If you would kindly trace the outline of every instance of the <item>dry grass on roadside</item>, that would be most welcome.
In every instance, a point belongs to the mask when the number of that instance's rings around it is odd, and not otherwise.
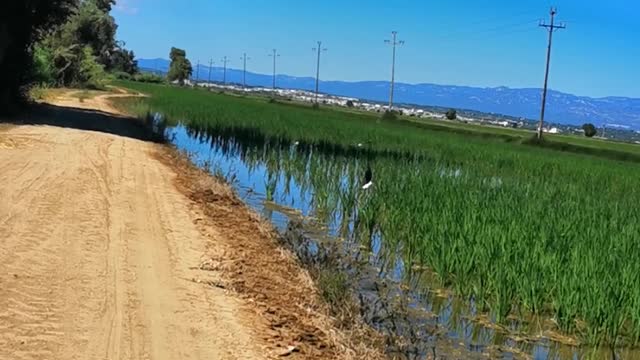
[[[86,100],[92,99],[98,96],[111,93],[111,91],[94,90],[84,89],[58,88],[38,87],[40,86],[30,89],[29,96],[34,102],[49,102],[58,99],[75,99],[82,103]]]
[[[276,232],[270,223],[262,219],[240,201],[230,186],[221,180],[194,166],[185,155],[172,148],[164,146],[155,154],[159,160],[175,170],[177,177],[175,181],[177,188],[194,202],[194,207],[205,215],[203,220],[198,222],[201,231],[214,228],[223,243],[215,246],[224,248],[224,258],[211,260],[225,263],[224,277],[228,288],[255,305],[255,310],[269,323],[269,332],[263,336],[276,356],[289,346],[296,346],[300,353],[291,354],[291,358],[322,359],[384,359],[382,348],[383,337],[365,325],[352,323],[348,328],[340,327],[340,321],[330,315],[329,307],[321,298],[320,292],[307,271],[303,269],[294,256],[278,244]],[[336,301],[342,301],[336,289],[331,289]]]

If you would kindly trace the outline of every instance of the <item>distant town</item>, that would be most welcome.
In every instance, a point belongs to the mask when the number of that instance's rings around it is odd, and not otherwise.
[[[239,84],[226,84],[215,82],[196,82],[190,79],[185,85],[192,86],[197,86],[225,91],[245,92],[259,94],[275,94],[279,97],[300,102],[313,103],[317,100],[315,92],[305,90],[246,86]],[[538,126],[537,120],[498,114],[490,114],[467,109],[455,109],[457,113],[456,121],[472,124],[521,129],[536,131]],[[318,93],[318,101],[323,104],[341,107],[350,107],[370,112],[385,113],[389,108],[388,104],[355,98]],[[394,110],[406,116],[447,121],[446,114],[449,108],[400,103],[394,105]],[[610,124],[605,127],[599,128],[597,138],[640,144],[640,131],[635,131],[619,125]],[[580,135],[585,132],[581,127],[570,125],[547,122],[542,132],[553,134],[571,134]]]

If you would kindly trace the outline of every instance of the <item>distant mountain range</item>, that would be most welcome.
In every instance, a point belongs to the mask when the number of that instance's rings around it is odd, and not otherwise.
[[[427,84],[416,84],[396,83],[395,101],[400,103],[474,110],[482,112],[534,119],[539,117],[541,98],[541,90],[532,88],[522,89],[513,89],[505,87],[489,88]],[[573,95],[551,90],[548,95],[547,119],[552,122],[569,125],[581,125],[589,121],[599,127],[603,125],[640,130],[640,99],[620,97],[593,98]],[[320,88],[323,93],[375,101],[387,101],[389,93],[389,82],[380,81],[347,82],[341,81],[321,81]],[[277,75],[277,86],[283,88],[309,90],[315,89],[315,79],[311,77],[296,77],[285,75]],[[168,72],[170,61],[165,59],[138,59],[139,65],[142,70]],[[246,72],[247,85],[267,87],[272,86],[272,75]],[[242,83],[242,71],[228,68],[226,76],[229,83]],[[211,72],[211,81],[222,81],[223,69],[218,67],[212,67]],[[201,65],[199,73],[195,74],[196,69],[194,64],[194,76],[207,81],[209,74],[209,67]]]

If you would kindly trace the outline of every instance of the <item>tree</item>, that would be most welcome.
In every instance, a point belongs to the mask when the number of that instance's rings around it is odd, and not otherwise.
[[[65,45],[74,44],[78,44],[84,46],[89,45],[93,50],[95,55],[100,63],[104,65],[107,70],[112,70],[110,60],[113,52],[117,48],[115,38],[117,27],[115,20],[105,9],[110,9],[110,1],[90,0],[85,0],[80,5],[77,12],[63,27],[60,35]]]
[[[180,85],[183,85],[185,80],[189,78],[193,71],[192,66],[190,62],[186,57],[186,51],[178,48],[172,47],[170,54],[171,63],[169,68],[168,77],[169,81],[178,81]]]
[[[111,55],[109,63],[110,70],[114,72],[123,72],[132,75],[136,74],[139,70],[137,60],[135,60],[135,55],[133,51],[129,51],[125,49],[125,42],[118,42],[114,50]]]
[[[585,136],[590,138],[594,137],[597,133],[597,129],[596,128],[593,124],[589,123],[587,123],[583,125],[582,128],[584,131]]]
[[[108,14],[114,2],[109,0],[82,0],[77,7],[73,15],[53,32],[39,43],[38,47],[46,49],[50,56],[54,68],[55,78],[54,84],[60,86],[81,86],[100,87],[103,81],[96,78],[99,76],[105,76],[105,71],[126,73],[132,75],[138,72],[138,68],[134,53],[125,49],[125,43],[115,41],[117,26],[113,17]],[[91,49],[92,57],[87,53],[87,49]],[[101,65],[100,71],[95,65]],[[91,72],[91,76],[87,76],[87,72]]]
[[[93,55],[93,51],[90,46],[85,46],[82,50],[81,57],[79,63],[78,82],[90,88],[97,89],[104,88],[106,77],[104,66],[98,63],[97,58]]]
[[[124,49],[124,45],[116,44],[115,37],[117,26],[113,17],[109,14],[116,0],[6,0],[0,2],[0,112],[10,110],[23,99],[27,85],[32,82],[60,85],[84,85],[82,81],[90,81],[90,86],[98,85],[97,76],[104,76],[104,70],[110,71],[116,69],[132,73],[138,71],[133,52]]]
[[[446,112],[446,118],[449,120],[456,120],[457,118],[457,113],[455,109],[451,109]]]
[[[0,80],[0,112],[10,111],[19,103],[24,93],[21,89],[29,82],[35,61],[31,61],[35,43],[47,35],[70,16],[77,4],[77,0],[32,0],[28,1],[0,1]]]
[[[31,80],[38,84],[45,85],[54,85],[56,80],[56,70],[53,61],[53,53],[49,48],[36,44],[33,51],[33,62],[30,75]]]
[[[106,13],[108,13],[112,10],[112,6],[115,5],[116,1],[114,0],[95,0],[95,2],[98,8],[102,11]]]
[[[354,106],[354,104],[352,100],[348,100],[346,103],[346,106],[350,108],[353,108]]]

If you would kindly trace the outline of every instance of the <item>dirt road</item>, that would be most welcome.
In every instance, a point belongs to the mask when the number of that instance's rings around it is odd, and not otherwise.
[[[261,359],[286,357],[296,359],[381,359],[379,348],[369,346],[369,339],[377,338],[370,329],[357,327],[345,329],[337,326],[309,276],[290,253],[280,247],[273,228],[245,206],[227,184],[194,167],[182,156],[166,146],[147,141],[153,138],[134,120],[117,115],[109,99],[126,95],[119,91],[79,100],[73,92],[63,92],[53,101],[56,106],[41,105],[9,126],[0,124],[0,359],[223,359]]]
[[[17,126],[0,134],[0,359],[258,359],[266,357],[260,339],[255,336],[261,321],[242,301],[220,289],[202,284],[207,275],[195,269],[202,261],[207,239],[199,232],[189,214],[188,201],[172,184],[173,172],[150,156],[154,144],[115,135],[49,126]]]

